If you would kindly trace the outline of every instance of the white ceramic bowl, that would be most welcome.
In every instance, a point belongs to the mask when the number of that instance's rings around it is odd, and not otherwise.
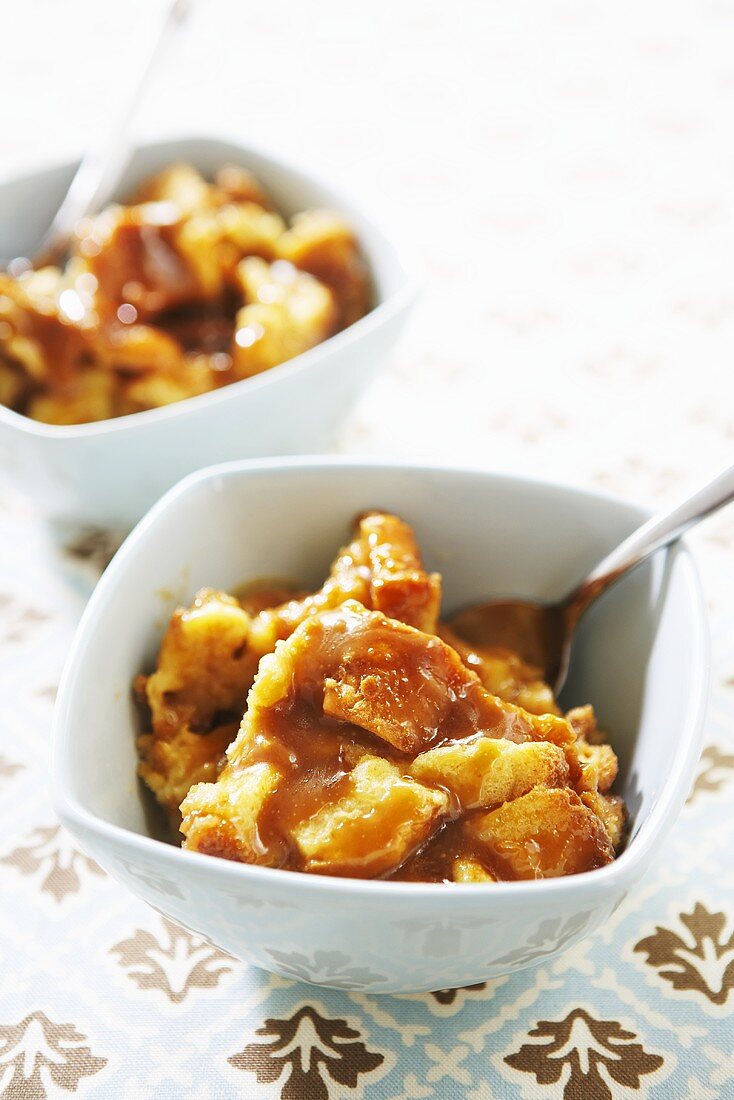
[[[306,453],[327,449],[338,426],[381,365],[399,335],[416,291],[394,248],[364,216],[337,193],[308,174],[252,150],[217,140],[187,138],[138,148],[118,192],[123,197],[140,180],[171,162],[187,160],[208,175],[224,163],[242,164],[255,172],[279,209],[288,215],[308,207],[328,207],[344,212],[354,227],[373,272],[376,308],[352,326],[300,356],[261,375],[173,405],[102,422],[68,427],[44,425],[0,405],[0,462],[37,501],[51,520],[127,531],[165,490],[186,474],[211,463],[264,455]],[[29,243],[39,239],[65,192],[76,165],[68,164],[0,184],[0,256],[21,255]]]
[[[706,694],[708,647],[705,609],[693,561],[683,546],[620,582],[589,614],[583,626],[565,703],[594,702],[621,758],[620,790],[633,817],[629,846],[612,866],[564,879],[484,885],[443,885],[347,880],[248,866],[177,849],[149,837],[135,770],[135,717],[130,687],[134,674],[152,666],[165,622],[176,604],[207,584],[227,589],[265,573],[318,586],[354,515],[372,506],[394,510],[415,526],[428,566],[442,571],[447,610],[496,593],[551,597],[562,591],[644,518],[640,509],[599,494],[488,473],[342,460],[302,458],[230,464],[194,474],[167,494],[129,537],[101,580],[84,615],[60,689],[55,725],[53,771],[56,804],[62,820],[99,864],[151,904],[235,955],[267,969],[328,985],[379,992],[414,991],[466,985],[533,964],[596,930],[631,891],[656,854],[688,791],[697,757]]]

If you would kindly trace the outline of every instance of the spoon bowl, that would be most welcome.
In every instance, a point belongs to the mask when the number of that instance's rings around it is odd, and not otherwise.
[[[637,567],[659,549],[675,543],[685,531],[734,499],[734,465],[725,470],[675,506],[654,516],[636,530],[597,564],[582,582],[557,603],[542,603],[530,600],[495,600],[468,607],[453,617],[451,627],[467,642],[482,647],[500,647],[517,650],[526,662],[537,667],[557,696],[567,679],[574,631],[583,614],[611,585]]]
[[[565,680],[570,650],[570,636],[563,608],[557,605],[533,601],[499,600],[468,607],[454,615],[450,625],[462,639],[480,648],[499,647],[518,652],[525,662],[541,670],[544,679],[553,687]]]

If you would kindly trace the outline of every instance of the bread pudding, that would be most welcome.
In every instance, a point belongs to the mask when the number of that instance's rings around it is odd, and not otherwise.
[[[276,211],[258,181],[245,169],[224,166],[210,183],[188,164],[172,165],[146,181],[126,203],[113,205],[78,224],[65,267],[50,265],[16,275],[0,274],[0,402],[34,419],[58,425],[98,421],[159,407],[259,374],[306,351],[362,317],[372,307],[368,268],[352,230],[342,216],[330,211],[306,210],[288,221]]]
[[[139,676],[134,687],[148,718],[147,732],[138,738],[139,773],[188,849],[241,862],[308,873],[427,882],[472,883],[553,877],[597,869],[613,860],[623,841],[626,808],[610,790],[617,774],[617,756],[598,730],[592,707],[583,705],[563,715],[539,672],[514,651],[468,641],[440,617],[441,577],[425,569],[413,530],[397,516],[376,512],[361,517],[320,590],[309,593],[263,583],[233,594],[203,589],[189,607],[177,610],[168,625],[153,673]]]

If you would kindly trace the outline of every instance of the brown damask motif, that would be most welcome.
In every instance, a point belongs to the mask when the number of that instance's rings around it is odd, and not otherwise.
[[[15,763],[9,760],[0,753],[0,782],[2,782],[13,777],[18,772],[23,770],[23,766]]]
[[[34,692],[35,697],[40,699],[45,702],[53,704],[58,693],[58,684],[47,684]]]
[[[443,1006],[452,1005],[462,991],[472,992],[485,990],[487,983],[485,982],[479,983],[458,988],[444,989],[433,991],[429,994],[437,1003]]]
[[[49,616],[46,612],[32,606],[27,606],[12,595],[0,592],[0,642],[7,645],[21,644],[29,639],[40,625],[48,621]]]
[[[104,877],[102,869],[88,857],[74,848],[69,839],[59,826],[37,827],[30,835],[28,844],[17,847],[8,855],[0,858],[0,862],[16,868],[21,874],[31,876],[39,872],[42,874],[41,890],[50,895],[59,903],[67,896],[77,893],[81,887],[83,874],[89,874]]]
[[[689,991],[701,995],[714,1005],[721,1006],[727,1003],[730,994],[734,993],[734,931],[725,939],[726,916],[723,912],[712,913],[699,901],[690,913],[681,912],[678,916],[682,934],[673,929],[658,925],[653,934],[640,940],[635,946],[634,951],[646,955],[646,963],[657,970],[659,977],[668,982],[679,992]]]
[[[679,470],[668,467],[663,468],[658,465],[657,460],[651,460],[640,454],[627,456],[615,466],[605,468],[594,475],[593,481],[603,489],[639,497],[644,496],[655,499],[675,490],[681,480],[681,474]]]
[[[713,744],[705,747],[701,755],[701,767],[687,801],[690,806],[701,794],[717,792],[729,781],[734,777],[734,754],[724,752]]]
[[[249,1044],[240,1052],[230,1057],[227,1062],[236,1068],[253,1073],[260,1084],[279,1083],[285,1074],[280,1093],[280,1100],[329,1100],[329,1081],[347,1088],[355,1089],[360,1076],[374,1072],[384,1063],[384,1055],[369,1050],[360,1039],[360,1033],[348,1025],[345,1019],[325,1018],[313,1006],[305,1005],[286,1019],[268,1018],[256,1033],[270,1039]]]
[[[82,1078],[97,1074],[106,1066],[107,1059],[93,1054],[89,1046],[85,1044],[86,1037],[70,1023],[53,1023],[42,1011],[35,1011],[15,1025],[0,1025],[0,1100],[43,1100],[48,1096],[58,1095],[57,1089],[75,1093]]]
[[[99,528],[87,528],[75,534],[74,538],[64,546],[64,552],[71,561],[86,565],[95,575],[101,575],[104,571],[122,542],[122,535],[118,532],[109,531]]]
[[[634,1042],[636,1034],[623,1028],[618,1021],[598,1020],[581,1008],[575,1008],[559,1021],[541,1020],[528,1034],[546,1042],[537,1041],[523,1044],[518,1051],[505,1057],[504,1062],[517,1071],[534,1075],[539,1085],[558,1084],[563,1079],[563,1100],[615,1100],[606,1078],[628,1089],[640,1090],[642,1076],[656,1072],[664,1063],[662,1056],[646,1052],[640,1043]]]
[[[163,934],[160,938],[145,929],[136,929],[133,936],[114,945],[109,951],[140,990],[160,990],[173,1003],[182,1003],[194,988],[212,988],[218,986],[221,976],[234,970],[234,959],[167,918],[162,916]]]

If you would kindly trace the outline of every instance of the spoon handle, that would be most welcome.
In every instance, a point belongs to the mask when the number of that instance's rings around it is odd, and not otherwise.
[[[657,550],[676,541],[687,529],[734,499],[734,466],[731,466],[669,511],[654,516],[635,531],[599,563],[579,586],[572,591],[563,602],[566,609],[567,621],[572,627],[591,603],[619,578],[643,562]]]
[[[79,165],[66,194],[34,257],[33,264],[36,268],[51,263],[57,263],[65,252],[75,228],[81,218],[95,212],[110,199],[128,162],[130,151],[130,125],[155,69],[162,48],[172,31],[183,23],[189,12],[189,0],[169,0],[162,20],[150,44],[137,79],[118,116],[109,131],[106,143],[86,154]]]

